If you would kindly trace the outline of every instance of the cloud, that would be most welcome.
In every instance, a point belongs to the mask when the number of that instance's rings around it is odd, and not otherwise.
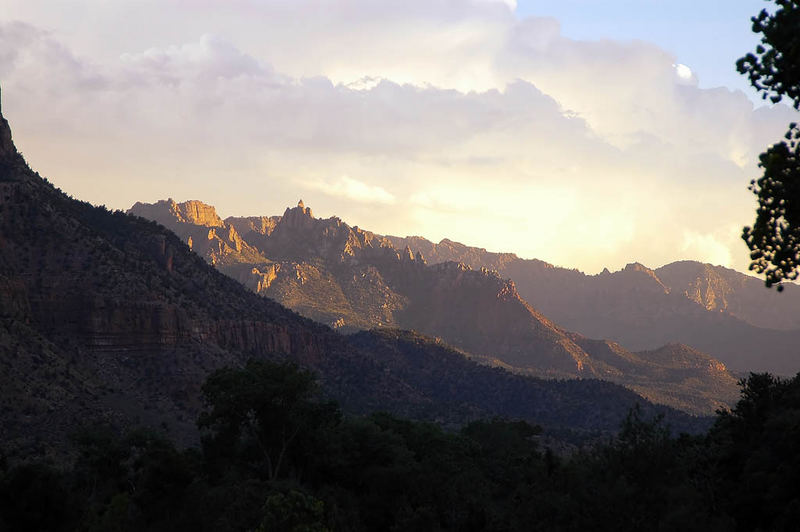
[[[77,57],[64,45],[47,32],[28,23],[16,21],[7,23],[0,22],[0,75],[4,80],[20,72],[25,72],[27,79],[16,79],[17,82],[24,82],[32,89],[42,85],[51,85],[58,82],[83,90],[102,89],[107,83],[102,74],[84,61]]]
[[[721,89],[707,90],[680,76],[674,56],[646,42],[580,41],[564,37],[556,20],[544,18],[517,19],[505,3],[474,0],[411,0],[330,2],[318,1],[150,2],[95,5],[87,0],[77,4],[94,10],[94,26],[119,33],[117,40],[78,31],[85,22],[39,8],[50,32],[27,23],[0,23],[0,60],[5,112],[10,118],[18,144],[37,169],[75,196],[119,208],[164,197],[203,198],[227,214],[275,214],[301,196],[318,212],[331,212],[351,223],[384,233],[421,234],[435,239],[446,237],[594,272],[636,260],[654,266],[680,258],[722,261],[743,270],[747,252],[726,229],[751,223],[755,203],[745,186],[756,173],[756,155],[781,135],[793,112],[785,106],[756,109],[744,94]],[[127,30],[155,12],[159,13],[148,35]],[[33,13],[38,0],[25,4],[11,0],[10,12]]]
[[[126,53],[120,57],[123,67],[134,71],[136,75],[152,76],[162,82],[178,83],[188,79],[197,79],[207,82],[218,78],[233,79],[244,76],[264,78],[274,78],[274,73],[271,67],[259,63],[255,58],[240,51],[227,40],[211,34],[205,34],[196,42],[170,46],[164,49],[152,48],[140,53]]]
[[[489,3],[493,3],[502,4],[506,5],[509,9],[513,11],[517,8],[517,0],[475,0],[476,3],[482,3],[480,2]]]
[[[300,185],[308,189],[319,191],[326,195],[358,202],[388,205],[395,204],[396,198],[382,187],[370,185],[346,176],[342,176],[336,180],[331,182],[320,181],[308,182],[301,182]]]
[[[693,79],[694,75],[691,69],[687,66],[679,63],[674,65],[676,74],[680,79],[685,81],[689,81]]]
[[[697,260],[715,265],[730,267],[734,261],[730,244],[732,239],[738,240],[739,228],[735,228],[722,237],[712,234],[703,234],[689,230],[684,231],[683,243],[681,250],[686,256],[691,257]]]

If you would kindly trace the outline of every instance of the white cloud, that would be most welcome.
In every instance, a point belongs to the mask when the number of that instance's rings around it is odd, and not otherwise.
[[[506,5],[509,9],[513,11],[517,8],[517,0],[474,0],[477,4],[482,2],[487,3],[495,3],[502,4]]]
[[[351,178],[347,176],[342,176],[334,181],[323,181],[301,182],[299,184],[307,189],[319,191],[326,195],[363,203],[390,204],[395,203],[396,198],[382,187],[368,184]]]
[[[676,72],[677,76],[681,79],[687,81],[692,79],[694,75],[691,69],[687,66],[681,63],[674,65]]]
[[[728,238],[722,238],[713,234],[703,234],[689,230],[685,230],[681,250],[688,257],[714,265],[718,265],[728,267],[732,266],[734,261],[730,244],[730,234],[724,236]]]

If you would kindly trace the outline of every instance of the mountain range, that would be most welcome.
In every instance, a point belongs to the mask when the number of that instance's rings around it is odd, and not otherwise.
[[[763,281],[727,268],[691,261],[674,262],[653,270],[635,262],[618,271],[587,275],[577,270],[557,267],[542,261],[522,259],[511,253],[495,253],[446,240],[436,245],[420,237],[388,238],[397,246],[406,246],[424,253],[429,262],[459,261],[474,268],[486,267],[514,280],[521,295],[540,311],[564,327],[591,337],[609,338],[633,350],[648,350],[672,341],[686,344],[709,354],[736,372],[763,371],[789,376],[800,372],[800,286],[787,283],[783,292],[765,289]]]
[[[433,244],[422,250],[425,240],[384,237],[347,224],[338,218],[318,219],[302,202],[278,216],[220,218],[212,206],[196,201],[177,203],[170,199],[150,204],[136,203],[128,212],[157,221],[175,232],[209,262],[262,295],[270,297],[305,316],[345,331],[382,327],[411,329],[437,337],[469,354],[474,359],[522,373],[546,377],[599,378],[623,384],[654,401],[699,414],[709,414],[734,402],[738,392],[735,378],[720,361],[687,346],[667,341],[639,353],[630,352],[617,342],[597,340],[567,330],[545,316],[519,295],[515,282],[502,276],[495,268],[514,255],[506,254],[486,267],[448,260]],[[486,251],[450,243],[454,247],[487,255]],[[435,262],[429,265],[425,251],[431,252]]]
[[[661,412],[675,430],[700,431],[708,422],[670,408],[655,405],[621,386],[595,379],[561,381],[539,379],[480,364],[441,341],[414,333],[385,329],[346,336],[263,297],[215,269],[190,249],[188,243],[157,223],[73,199],[31,170],[12,142],[11,131],[0,110],[0,414],[1,452],[12,457],[64,453],[71,433],[90,424],[103,423],[120,428],[141,425],[156,429],[187,445],[198,441],[194,420],[202,406],[199,389],[209,372],[222,366],[239,366],[251,358],[292,360],[318,373],[324,392],[352,414],[382,410],[452,425],[480,417],[500,416],[524,419],[552,429],[584,432],[614,432],[633,404],[640,403],[646,416]],[[228,227],[216,225],[192,237],[192,247],[221,242],[232,245],[233,256],[245,258],[258,250],[235,237]],[[497,286],[512,286],[490,272],[475,272],[447,264],[428,268],[448,272],[448,282],[467,283],[486,278]],[[256,267],[245,265],[241,271],[271,286],[270,275],[286,275],[285,257],[275,256]],[[416,257],[397,258],[395,275],[412,280],[419,272]],[[301,268],[292,271],[294,282],[302,286],[314,280]],[[532,310],[526,322],[541,324],[543,335],[554,334]],[[186,211],[186,223],[209,215],[198,209]],[[296,223],[311,224],[309,213],[295,211]],[[353,285],[369,286],[369,266]],[[558,336],[565,351],[576,343],[566,335]],[[375,254],[394,254],[393,249],[372,246]],[[291,244],[301,253],[311,243],[298,241]],[[233,262],[219,247],[218,263]],[[284,232],[277,227],[270,233],[281,239]],[[367,240],[352,241],[349,249]],[[346,252],[344,260],[358,260]]]

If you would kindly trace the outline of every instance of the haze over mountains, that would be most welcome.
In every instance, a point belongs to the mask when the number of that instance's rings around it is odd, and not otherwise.
[[[710,413],[736,399],[736,381],[723,364],[695,349],[676,344],[673,337],[647,346],[649,353],[632,353],[619,343],[587,339],[608,337],[600,334],[578,335],[533,307],[517,291],[516,284],[492,269],[520,261],[512,254],[493,254],[447,241],[437,246],[418,238],[385,237],[351,226],[337,218],[317,219],[305,205],[287,209],[283,216],[220,219],[211,206],[195,201],[182,203],[166,200],[151,204],[136,203],[129,212],[157,220],[176,232],[210,262],[259,293],[274,299],[306,316],[344,330],[392,327],[411,329],[439,337],[488,363],[499,363],[516,371],[551,377],[596,377],[622,383],[651,399],[697,413]],[[467,257],[475,267],[450,260]],[[579,304],[579,300],[565,300],[564,306]],[[658,357],[654,353],[673,353],[675,357]],[[431,253],[434,264],[428,264],[426,251]],[[541,261],[525,261],[535,265]]]
[[[65,452],[68,435],[84,425],[101,422],[120,427],[142,425],[156,428],[185,443],[198,441],[195,419],[200,407],[199,387],[210,371],[223,365],[240,365],[248,359],[289,359],[317,371],[326,394],[338,400],[349,413],[380,410],[456,424],[477,417],[505,416],[577,431],[614,431],[634,403],[641,403],[647,415],[663,411],[675,430],[701,430],[705,422],[666,407],[658,407],[620,386],[596,380],[559,382],[514,375],[501,369],[477,365],[443,343],[416,335],[389,330],[345,337],[248,290],[210,266],[173,233],[152,222],[71,199],[31,170],[13,145],[10,128],[0,112],[0,429],[6,454],[20,456]],[[205,228],[206,241],[231,234]],[[241,242],[237,253],[250,252]],[[186,215],[206,216],[197,210]]]

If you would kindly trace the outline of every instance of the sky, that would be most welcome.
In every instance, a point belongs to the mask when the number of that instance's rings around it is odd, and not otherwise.
[[[749,261],[740,229],[754,220],[755,198],[746,187],[758,174],[757,155],[780,138],[797,113],[786,105],[765,105],[735,71],[735,60],[756,47],[748,19],[769,3],[755,0],[382,0],[5,0],[0,16],[0,78],[4,114],[11,124],[17,146],[35,169],[71,196],[124,211],[137,201],[197,199],[216,206],[221,216],[278,215],[302,198],[318,217],[338,216],[346,222],[382,234],[419,235],[435,241],[445,238],[593,273],[638,261],[653,268],[676,260],[693,259],[746,271]]]

